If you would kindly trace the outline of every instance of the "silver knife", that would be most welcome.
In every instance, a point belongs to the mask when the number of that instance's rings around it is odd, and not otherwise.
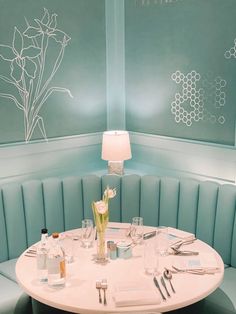
[[[185,256],[189,256],[198,255],[199,253],[200,252],[192,251],[181,251],[174,248],[172,248],[173,252],[172,254],[174,255]]]
[[[161,275],[161,282],[163,286],[166,291],[168,297],[170,297],[170,295],[165,283],[164,279]]]
[[[156,236],[156,231],[150,231],[152,232],[148,232],[144,234],[143,235],[143,239],[146,240],[151,238],[155,236]]]
[[[155,276],[153,279],[154,283],[158,289],[161,295],[163,300],[166,301],[166,299],[162,291],[156,278]]]

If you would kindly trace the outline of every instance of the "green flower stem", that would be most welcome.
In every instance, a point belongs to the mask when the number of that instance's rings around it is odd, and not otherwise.
[[[106,259],[105,250],[105,231],[101,231],[103,232],[98,232],[97,235],[97,260],[100,261],[104,260]]]

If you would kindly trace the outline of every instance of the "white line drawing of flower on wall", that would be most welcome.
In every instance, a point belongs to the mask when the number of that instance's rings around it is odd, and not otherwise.
[[[71,39],[64,31],[57,29],[57,13],[50,14],[48,10],[44,7],[44,13],[42,19],[34,19],[34,24],[30,25],[26,18],[26,29],[22,32],[15,26],[13,35],[12,46],[0,44],[0,57],[4,60],[9,63],[10,72],[9,76],[0,75],[0,79],[13,86],[15,91],[14,95],[9,93],[0,92],[0,97],[11,99],[15,104],[17,108],[23,111],[24,119],[24,126],[25,142],[28,143],[32,137],[36,127],[38,127],[43,138],[47,140],[46,132],[43,119],[39,112],[51,94],[55,92],[67,92],[72,99],[73,97],[69,89],[63,87],[51,86],[51,82],[59,68],[63,59],[66,46]],[[48,55],[48,48],[51,41],[56,41],[56,46],[55,59],[50,59],[50,68],[46,62]],[[52,69],[49,72],[48,68]]]

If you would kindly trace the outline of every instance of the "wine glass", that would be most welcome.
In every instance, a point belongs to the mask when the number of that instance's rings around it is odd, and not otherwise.
[[[131,226],[130,235],[134,244],[141,244],[143,240],[143,218],[141,217],[133,217]]]
[[[82,229],[81,238],[82,246],[86,248],[89,248],[93,246],[94,236],[93,223],[92,219],[85,219],[83,220],[82,221]]]

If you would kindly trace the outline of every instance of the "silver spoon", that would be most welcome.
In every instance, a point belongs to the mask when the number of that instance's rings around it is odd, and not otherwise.
[[[172,274],[170,270],[169,269],[165,269],[165,271],[163,273],[164,276],[169,282],[172,290],[175,294],[175,290],[173,286],[171,281],[172,277]]]

